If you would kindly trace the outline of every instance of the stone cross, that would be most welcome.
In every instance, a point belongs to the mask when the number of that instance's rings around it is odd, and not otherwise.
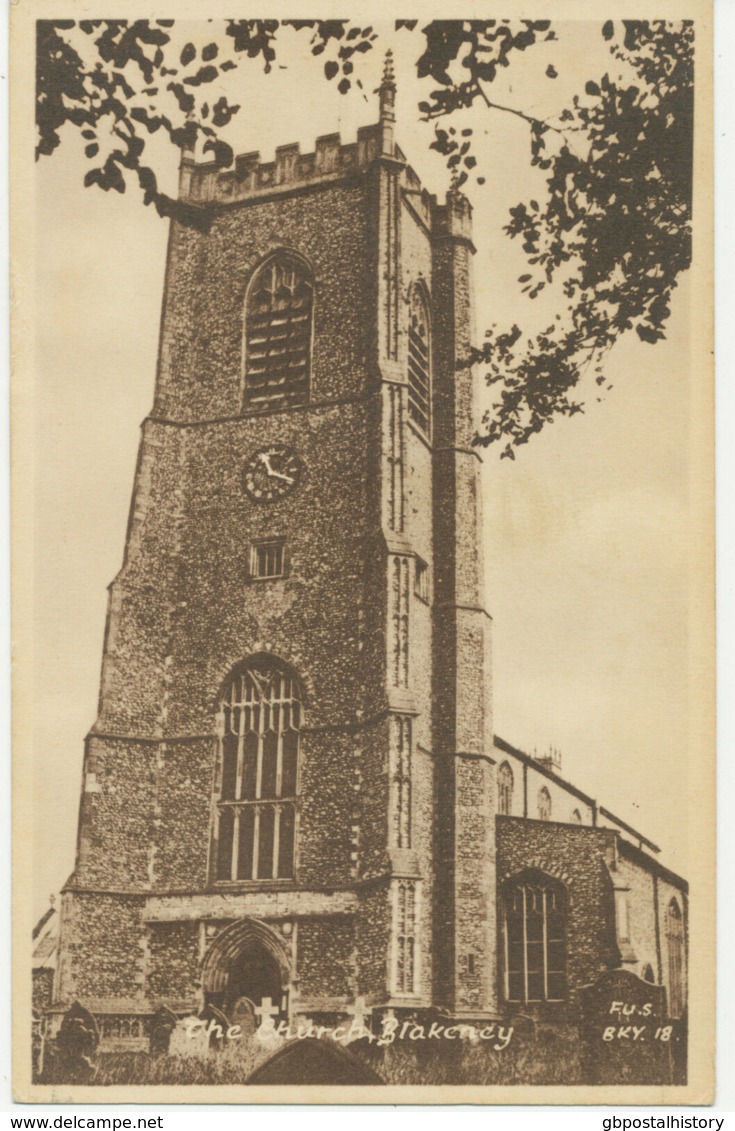
[[[353,1039],[358,1039],[358,1035],[367,1036],[372,1040],[372,1035],[369,1030],[368,1023],[372,1010],[366,1007],[365,999],[364,995],[360,995],[356,999],[353,1005],[347,1007],[345,1012],[351,1019],[350,1032],[354,1034]]]
[[[254,1008],[254,1012],[260,1019],[260,1028],[264,1031],[269,1031],[275,1029],[274,1019],[280,1014],[280,1010],[278,1006],[274,1005],[270,997],[263,997],[261,1005]]]
[[[268,1047],[275,1047],[280,1043],[281,1039],[276,1029],[275,1020],[281,1012],[278,1006],[274,1005],[270,997],[264,997],[260,1005],[255,1007],[254,1012],[260,1021],[256,1034],[258,1041]]]

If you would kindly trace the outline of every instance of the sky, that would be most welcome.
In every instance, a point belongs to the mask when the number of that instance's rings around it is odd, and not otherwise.
[[[689,762],[690,508],[691,291],[685,280],[675,294],[667,340],[653,347],[624,340],[611,354],[607,374],[613,391],[571,420],[559,420],[509,461],[494,447],[483,452],[487,606],[494,619],[495,733],[530,753],[561,749],[563,775],[663,847],[663,862],[687,876],[688,849],[687,800],[694,776]],[[168,225],[134,193],[119,196],[81,187],[84,168],[77,139],[69,135],[55,154],[36,165],[36,486],[34,583],[36,680],[34,901],[39,912],[72,871],[84,738],[95,718],[108,585],[121,563],[141,423],[152,403]],[[527,127],[516,118],[482,109],[456,125],[473,125],[485,185],[466,188],[474,207],[477,338],[493,322],[542,320],[550,310],[521,296],[517,278],[526,265],[521,250],[501,232],[511,206],[541,191],[540,176],[529,168]],[[364,92],[341,97],[304,51],[285,49],[284,68],[265,76],[252,64],[233,74],[243,109],[232,125],[231,139],[238,152],[260,149],[263,160],[272,159],[275,146],[297,141],[309,152],[317,135],[339,131],[346,142],[354,139],[358,126],[375,121],[382,55],[375,51],[365,58]],[[497,100],[543,116],[559,111],[572,92],[613,65],[596,23],[560,27],[560,41],[525,57],[492,91]],[[403,33],[392,37],[398,81],[397,139],[427,188],[442,195],[449,183],[443,160],[428,149],[432,128],[416,121],[421,87],[411,71],[417,37]],[[164,187],[176,185],[176,155],[157,150]],[[543,74],[550,60],[560,75],[552,84]],[[187,36],[212,35],[211,27],[187,29]],[[53,832],[54,852],[43,850]]]

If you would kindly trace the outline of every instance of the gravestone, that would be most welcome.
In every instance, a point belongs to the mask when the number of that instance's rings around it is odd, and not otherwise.
[[[79,1002],[74,1002],[65,1015],[56,1040],[56,1072],[62,1081],[72,1081],[85,1080],[94,1072],[100,1037],[99,1028],[94,1015]]]
[[[537,1037],[537,1024],[536,1019],[527,1014],[520,1013],[513,1016],[505,1027],[512,1027],[513,1033],[513,1045],[516,1047],[520,1045],[529,1046],[535,1042]]]
[[[277,1032],[276,1020],[280,1015],[280,1008],[275,1005],[270,997],[266,996],[262,1000],[260,1005],[254,1008],[255,1015],[258,1020],[257,1026],[258,1031],[257,1039],[263,1047],[270,1048],[278,1047],[282,1043],[282,1039]]]
[[[261,1085],[329,1085],[335,1086],[382,1085],[383,1081],[377,1073],[348,1049],[340,1047],[331,1041],[312,1038],[305,1038],[289,1042],[252,1073],[246,1083]]]
[[[604,973],[595,983],[580,990],[577,997],[580,1040],[582,1044],[582,1061],[583,1083],[627,1085],[633,1084],[660,1085],[672,1083],[672,1041],[674,1026],[666,1015],[665,991],[663,987],[650,984],[629,971],[618,969]]]
[[[247,997],[238,998],[229,1010],[229,1015],[232,1026],[238,1026],[240,1030],[240,1039],[247,1041],[252,1038],[257,1027],[256,1008],[254,1003]]]
[[[171,1036],[177,1024],[177,1019],[175,1014],[165,1006],[160,1008],[151,1020],[150,1043],[150,1051],[152,1056],[166,1055],[169,1051],[171,1040]]]
[[[356,1040],[363,1040],[370,1030],[372,1009],[366,1006],[366,1000],[364,996],[358,996],[353,1005],[347,1007],[346,1012],[349,1022],[347,1045]]]
[[[192,1023],[199,1022],[199,1018],[192,1015],[178,1020],[170,1035],[168,1053],[172,1056],[186,1058],[198,1058],[206,1055],[209,1047],[209,1036],[204,1025],[193,1027]]]
[[[220,1051],[225,1047],[227,1033],[230,1026],[230,1022],[226,1015],[218,1008],[211,1004],[206,1004],[197,1018],[204,1023],[204,1029],[207,1039],[207,1048],[211,1051]]]

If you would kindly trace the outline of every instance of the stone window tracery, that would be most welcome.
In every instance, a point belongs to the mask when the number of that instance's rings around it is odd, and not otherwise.
[[[548,789],[545,786],[540,789],[538,796],[538,819],[544,821],[550,821],[552,809],[551,797]]]
[[[395,922],[395,991],[397,995],[411,995],[417,991],[416,964],[416,883],[410,880],[399,880],[396,887]]]
[[[246,410],[271,410],[304,404],[309,400],[311,360],[313,282],[307,269],[300,259],[284,253],[272,258],[260,267],[253,280],[246,300],[245,368],[244,406]]]
[[[412,736],[411,719],[407,717],[398,717],[394,723],[393,776],[394,780],[393,803],[393,838],[395,846],[399,848],[410,848],[412,831]]]
[[[512,800],[514,780],[512,770],[508,763],[504,762],[499,768],[497,777],[498,795],[498,813],[502,815],[512,815]]]
[[[228,684],[220,704],[220,784],[217,805],[217,844],[215,874],[218,881],[289,879],[294,875],[295,832],[299,736],[302,723],[302,705],[298,681],[288,669],[272,660],[263,660],[251,664],[237,672]]]
[[[538,873],[504,884],[502,903],[503,925],[505,996],[508,1001],[522,1002],[563,1001],[567,995],[566,962],[566,930],[567,908],[566,893],[561,883]]]
[[[666,925],[666,932],[668,948],[669,982],[668,992],[669,996],[669,1012],[672,1017],[677,1018],[681,1016],[684,1008],[684,927],[682,914],[676,899],[672,898],[667,908]]]

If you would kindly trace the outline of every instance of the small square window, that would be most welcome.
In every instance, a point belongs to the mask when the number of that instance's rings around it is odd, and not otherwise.
[[[419,599],[428,604],[430,600],[429,568],[426,562],[419,558],[416,558],[415,565],[415,574],[414,593]]]
[[[285,543],[283,539],[255,542],[251,547],[250,564],[250,573],[251,579],[272,579],[284,577],[286,573],[286,564]]]

